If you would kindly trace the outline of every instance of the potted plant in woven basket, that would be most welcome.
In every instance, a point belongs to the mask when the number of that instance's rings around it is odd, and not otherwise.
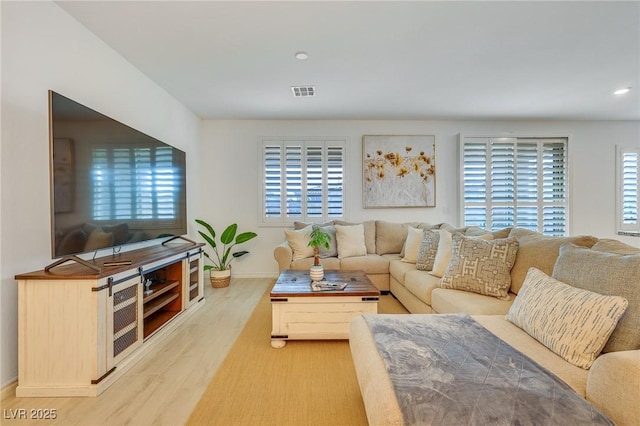
[[[220,245],[216,241],[216,233],[213,227],[205,221],[197,218],[195,222],[204,227],[207,232],[199,231],[199,233],[213,250],[213,254],[211,255],[205,251],[204,256],[208,258],[212,264],[204,266],[204,270],[210,272],[210,279],[212,287],[217,288],[228,287],[231,277],[231,261],[249,253],[245,250],[231,253],[232,248],[237,245],[248,241],[258,236],[253,232],[244,232],[237,235],[237,224],[231,224],[224,230],[220,236]]]
[[[310,269],[310,278],[314,281],[321,281],[324,276],[324,272],[323,267],[320,263],[319,249],[321,248],[330,249],[331,236],[320,227],[315,225],[309,235],[311,240],[307,244],[314,249],[314,262]]]

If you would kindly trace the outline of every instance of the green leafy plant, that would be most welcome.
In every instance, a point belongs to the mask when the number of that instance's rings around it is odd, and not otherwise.
[[[236,236],[237,230],[237,224],[231,224],[224,230],[220,236],[220,246],[216,241],[216,233],[213,227],[205,221],[197,218],[195,222],[204,227],[207,232],[198,231],[213,250],[214,257],[205,252],[204,254],[212,263],[212,265],[205,265],[203,270],[214,270],[221,271],[229,269],[232,260],[250,253],[245,250],[231,253],[231,249],[235,246],[246,242],[258,236],[253,232],[245,232],[241,233]]]
[[[308,246],[314,248],[314,266],[320,266],[319,257],[319,251],[320,247],[327,249],[330,249],[331,236],[321,228],[315,225],[309,235],[310,239]]]

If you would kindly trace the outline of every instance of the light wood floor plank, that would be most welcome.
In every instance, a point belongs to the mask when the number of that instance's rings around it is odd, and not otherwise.
[[[230,287],[215,290],[205,283],[205,304],[186,321],[182,324],[151,354],[134,366],[121,378],[97,398],[20,398],[10,395],[2,400],[2,411],[21,409],[57,409],[57,419],[45,422],[50,425],[82,425],[181,425],[185,423],[206,388],[229,351],[260,298],[276,280],[270,278],[260,279],[233,278]],[[2,419],[2,425],[18,425],[43,424],[42,420],[38,421]]]

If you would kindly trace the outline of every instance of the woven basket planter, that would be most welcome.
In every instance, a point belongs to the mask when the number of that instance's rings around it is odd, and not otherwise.
[[[218,271],[210,270],[210,280],[212,288],[221,288],[228,287],[230,283],[231,275],[231,270]]]

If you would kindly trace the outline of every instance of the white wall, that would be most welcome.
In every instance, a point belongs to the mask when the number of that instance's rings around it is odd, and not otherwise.
[[[345,136],[349,138],[347,153],[346,176],[347,215],[349,220],[356,221],[375,219],[394,221],[417,221],[458,223],[458,134],[485,136],[569,136],[570,190],[572,212],[570,234],[591,234],[601,238],[618,238],[632,245],[640,246],[640,238],[615,237],[615,144],[640,146],[640,121],[607,122],[559,121],[504,122],[476,121],[226,121],[203,121],[201,134],[202,142],[202,183],[209,190],[203,201],[203,215],[219,229],[233,222],[237,222],[241,231],[255,230],[260,236],[243,246],[251,253],[234,263],[234,274],[246,276],[277,275],[277,264],[273,257],[273,248],[284,239],[283,228],[259,227],[260,144],[263,136]],[[363,134],[433,134],[436,138],[436,208],[362,209],[362,138]]]
[[[2,118],[0,169],[2,204],[0,227],[1,320],[0,385],[4,386],[17,378],[17,284],[13,277],[17,274],[40,269],[51,262],[50,245],[49,145],[48,126],[48,90],[53,90],[86,105],[147,134],[187,151],[188,172],[188,204],[191,219],[198,213],[198,155],[200,120],[184,107],[52,2],[1,2],[2,36]]]

